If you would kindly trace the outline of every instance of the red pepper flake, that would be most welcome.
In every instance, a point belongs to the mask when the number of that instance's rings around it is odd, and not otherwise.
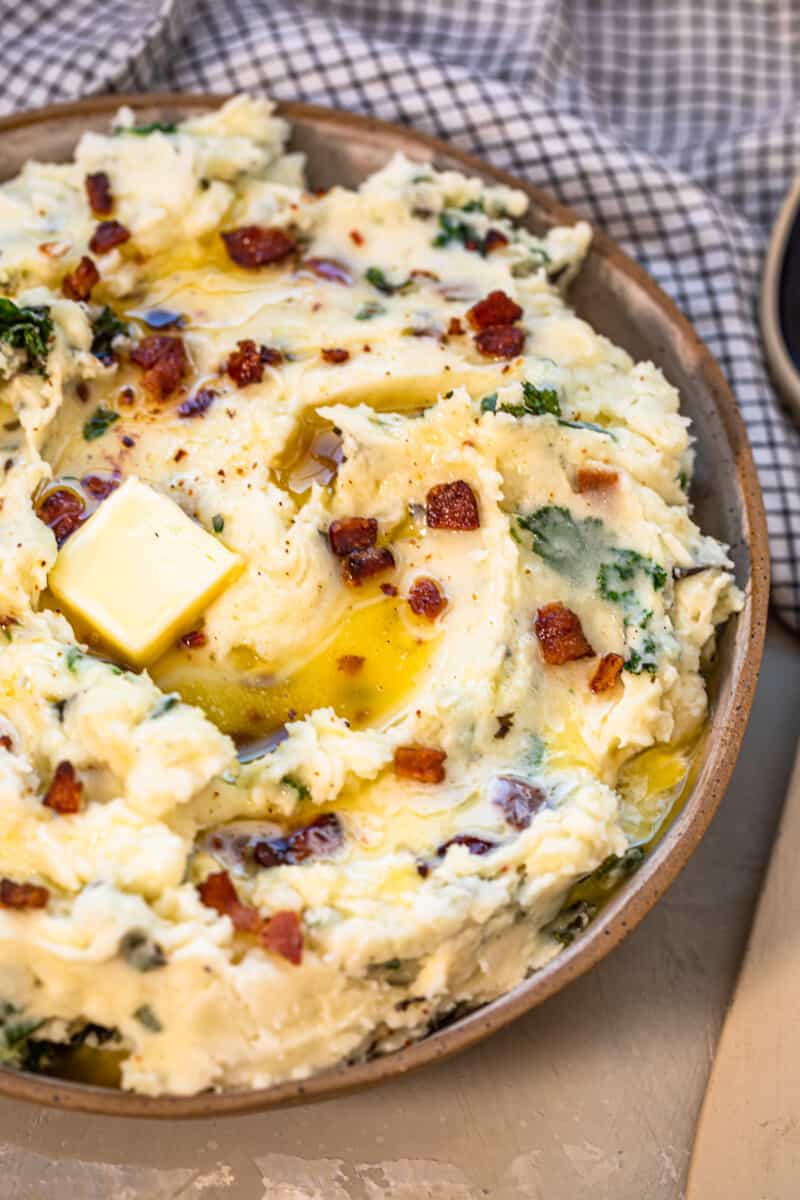
[[[495,848],[496,843],[474,835],[466,834],[457,834],[438,847],[436,853],[438,858],[443,858],[451,846],[465,846],[471,855],[484,855]]]
[[[432,620],[436,619],[444,610],[447,606],[447,600],[434,579],[422,577],[415,580],[409,592],[408,601],[411,610],[417,615]]]
[[[338,557],[345,557],[353,551],[371,548],[377,543],[378,523],[374,518],[353,517],[334,520],[331,524],[328,531],[328,537],[331,550]]]
[[[251,339],[238,340],[235,350],[230,354],[224,369],[238,387],[243,388],[262,381],[266,365],[275,366],[283,362],[283,355],[279,350],[263,345],[258,345]]]
[[[353,278],[346,266],[342,263],[334,259],[312,257],[303,260],[300,264],[300,270],[307,270],[319,278],[344,286],[352,286]]]
[[[18,883],[4,877],[0,881],[0,907],[16,909],[41,909],[47,905],[50,893],[46,887],[30,883]]]
[[[479,331],[494,326],[510,326],[521,317],[523,309],[502,290],[493,290],[484,298],[471,307],[466,314],[467,319],[472,328]]]
[[[93,213],[99,216],[106,216],[111,213],[113,206],[113,197],[109,177],[106,172],[102,171],[88,174],[85,179],[85,185],[88,201]]]
[[[576,481],[578,493],[599,490],[606,490],[616,485],[618,481],[618,471],[598,466],[580,466],[577,472]]]
[[[217,392],[209,388],[202,388],[182,402],[178,407],[177,411],[179,418],[193,418],[203,416],[217,398]]]
[[[404,746],[395,748],[393,762],[394,772],[400,778],[412,779],[421,782],[437,784],[445,780],[445,768],[446,752],[438,749],[418,746]]]
[[[75,301],[88,301],[92,290],[101,277],[93,260],[87,256],[82,256],[76,268],[62,279],[62,292],[66,298]]]
[[[497,325],[486,328],[476,335],[474,339],[475,345],[480,354],[489,358],[513,358],[521,353],[525,342],[525,331],[517,326]]]
[[[228,916],[237,932],[260,933],[263,926],[263,920],[257,909],[240,901],[233,883],[227,871],[221,871],[208,876],[197,888],[202,903],[223,915]]]
[[[458,336],[463,335],[465,331],[461,321],[458,317],[452,317],[450,320],[446,331],[448,336]]]
[[[486,256],[493,252],[493,251],[509,244],[509,239],[500,231],[494,228],[490,228],[484,237],[482,249],[483,255]]]
[[[89,248],[94,254],[102,255],[127,242],[131,237],[130,230],[119,222],[115,220],[107,220],[98,224],[89,242]]]
[[[609,653],[602,657],[589,682],[589,686],[592,692],[596,694],[605,692],[611,689],[616,685],[624,665],[624,659],[619,654]]]
[[[353,551],[342,561],[342,576],[346,584],[359,587],[365,579],[396,567],[393,552],[387,547],[372,547],[367,549],[357,549]]]
[[[360,673],[366,660],[364,656],[348,654],[340,656],[337,660],[337,669],[347,675],[353,677]]]
[[[463,480],[434,485],[426,495],[426,521],[429,528],[471,531],[481,527],[477,500],[471,486]]]
[[[80,810],[83,792],[83,784],[77,777],[75,770],[71,763],[67,761],[61,761],[57,766],[49,787],[42,801],[43,805],[62,815],[73,814]]]
[[[350,358],[350,354],[348,350],[343,348],[325,348],[321,350],[321,356],[324,361],[331,364],[341,364],[345,362]]]
[[[303,949],[303,933],[298,913],[293,910],[281,910],[266,921],[261,932],[261,940],[266,949],[281,956],[294,965],[301,965]]]
[[[492,783],[490,793],[492,803],[501,810],[507,822],[513,829],[521,831],[528,828],[534,815],[546,804],[546,797],[543,791],[524,780],[514,776],[499,776]]]
[[[249,225],[221,234],[227,252],[232,261],[243,268],[254,269],[276,263],[295,253],[297,243],[281,228]]]
[[[349,231],[349,237],[354,244],[359,247],[363,246],[365,240],[362,234],[358,230],[354,229]]]
[[[188,366],[188,360],[183,342],[179,337],[160,334],[149,334],[131,351],[131,361],[144,369],[143,383],[146,390],[156,399],[163,401],[177,388]]]
[[[178,640],[178,645],[188,649],[199,649],[203,647],[207,644],[207,635],[201,630],[192,630],[181,636]]]
[[[578,616],[561,602],[548,604],[538,609],[534,627],[536,636],[540,644],[544,661],[550,665],[560,665],[586,657],[592,657],[595,653],[585,636]]]
[[[85,513],[85,502],[79,494],[67,488],[58,488],[49,492],[36,507],[36,516],[51,529],[59,546],[77,529],[84,519]]]

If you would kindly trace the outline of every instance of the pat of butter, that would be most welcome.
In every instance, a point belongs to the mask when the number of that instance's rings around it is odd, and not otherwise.
[[[50,590],[69,612],[86,623],[136,667],[158,658],[181,631],[185,631],[239,570],[242,560],[192,520],[173,501],[133,477],[110,496],[62,547],[49,577]]]

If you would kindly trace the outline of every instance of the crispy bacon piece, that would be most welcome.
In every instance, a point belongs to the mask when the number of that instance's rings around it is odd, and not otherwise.
[[[217,398],[217,392],[210,388],[202,388],[186,399],[178,406],[177,413],[180,418],[194,418],[203,416]]]
[[[257,934],[261,932],[263,920],[256,908],[240,901],[233,883],[227,871],[221,871],[210,875],[196,887],[203,904],[230,918],[235,929],[239,932]]]
[[[616,485],[618,481],[618,471],[600,466],[586,466],[578,467],[576,478],[577,492],[581,493],[598,490],[606,490]]]
[[[257,344],[251,339],[238,340],[236,348],[229,356],[224,370],[240,389],[262,381],[266,365],[275,366],[283,361],[283,355],[276,349]]]
[[[395,748],[393,763],[394,772],[400,778],[412,779],[421,782],[437,784],[443,781],[446,773],[444,765],[447,756],[445,751],[434,748],[415,746],[404,746]]]
[[[495,848],[496,843],[487,840],[474,835],[466,834],[457,834],[439,846],[436,851],[437,857],[443,858],[451,846],[458,845],[466,846],[470,853],[476,855],[483,855]]]
[[[476,330],[483,330],[493,326],[501,326],[512,325],[522,314],[523,309],[502,290],[493,290],[484,298],[471,307],[466,313],[466,317],[471,327]]]
[[[10,752],[13,750],[13,741],[9,734],[2,734],[0,737],[0,747]]]
[[[328,363],[337,365],[346,362],[350,358],[350,354],[348,350],[343,348],[323,348],[321,351],[321,356],[324,361]]]
[[[477,499],[469,484],[462,480],[436,485],[430,489],[426,498],[426,521],[429,528],[471,531],[481,527]]]
[[[450,320],[446,331],[448,336],[458,336],[463,335],[465,331],[461,321],[458,317],[452,317]]]
[[[364,656],[347,654],[340,656],[337,660],[337,669],[349,676],[354,676],[360,673],[366,660]]]
[[[74,814],[80,810],[83,792],[83,784],[77,777],[75,770],[71,763],[67,761],[61,761],[57,766],[49,787],[42,801],[43,805],[62,815]]]
[[[101,277],[93,260],[87,256],[82,256],[74,270],[65,276],[62,281],[62,292],[66,298],[76,301],[88,301],[92,290]]]
[[[319,278],[344,286],[352,286],[353,278],[346,266],[337,260],[317,257],[312,257],[303,260],[300,265],[301,270],[306,269]]]
[[[66,488],[58,488],[48,493],[44,499],[36,507],[36,516],[51,529],[59,546],[79,527],[85,516],[85,503],[78,493]]]
[[[378,524],[377,520],[373,518],[352,517],[334,520],[331,524],[328,531],[328,537],[331,550],[338,557],[344,557],[356,550],[364,550],[375,546],[377,540]]]
[[[508,238],[500,231],[494,228],[490,228],[484,237],[482,251],[484,256],[487,256],[495,250],[503,246],[508,245]]]
[[[282,228],[248,225],[221,234],[227,252],[232,261],[243,268],[254,269],[273,264],[283,260],[295,252],[297,243]]]
[[[341,821],[335,813],[322,813],[307,825],[295,830],[285,837],[275,837],[254,842],[252,853],[255,861],[260,867],[268,868],[284,865],[295,865],[309,858],[329,857],[342,846],[344,837]]]
[[[261,940],[266,949],[281,956],[294,965],[301,965],[303,949],[303,934],[299,914],[293,910],[280,910],[265,922],[261,932]]]
[[[188,366],[188,360],[183,342],[179,337],[160,334],[149,334],[131,351],[131,361],[144,369],[143,383],[146,390],[157,400],[163,401],[177,388]]]
[[[131,237],[130,230],[119,222],[115,220],[106,220],[98,224],[89,242],[89,248],[94,254],[102,255],[127,242]]]
[[[546,803],[546,797],[543,791],[524,780],[514,776],[498,776],[493,782],[490,792],[492,803],[501,810],[507,822],[513,829],[521,831],[529,826],[533,817]]]
[[[88,201],[93,213],[99,216],[106,216],[111,213],[113,206],[113,198],[109,176],[104,170],[86,175],[85,185]]]
[[[391,569],[395,568],[395,560],[391,550],[387,547],[369,547],[371,548],[353,550],[342,562],[342,575],[345,582],[353,586],[360,586],[364,579]]]
[[[25,882],[18,883],[4,877],[0,881],[0,907],[19,909],[39,909],[46,907],[49,897],[49,890],[43,886]]]
[[[415,614],[432,620],[436,619],[447,606],[447,600],[434,579],[422,577],[415,580],[409,592],[408,601],[410,608]]]
[[[589,682],[589,686],[592,692],[596,694],[610,690],[616,685],[624,665],[624,659],[619,654],[609,653],[602,657]]]
[[[474,340],[476,348],[484,357],[493,358],[513,358],[521,353],[525,342],[525,331],[517,326],[498,325],[487,327],[476,334]]]
[[[551,665],[561,665],[565,663],[594,655],[594,651],[585,636],[578,616],[561,602],[554,602],[546,605],[538,609],[534,628],[545,662]]]
[[[181,636],[178,640],[180,646],[189,649],[198,649],[204,647],[207,643],[207,635],[201,630],[192,630]]]

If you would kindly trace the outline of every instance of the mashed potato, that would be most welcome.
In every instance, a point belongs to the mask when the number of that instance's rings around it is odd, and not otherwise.
[[[265,1085],[405,1044],[453,1012],[497,997],[550,959],[592,917],[593,903],[570,889],[587,878],[598,893],[637,863],[680,791],[707,708],[700,666],[717,624],[741,606],[724,547],[699,532],[686,499],[692,445],[677,393],[651,363],[637,364],[570,311],[563,294],[591,239],[584,223],[537,238],[515,223],[527,207],[523,194],[396,158],[355,190],[306,191],[301,157],[284,151],[288,130],[266,101],[241,97],[177,127],[136,128],[124,110],[110,135],[85,134],[71,164],[31,164],[0,189],[0,406],[4,463],[0,497],[0,1050],[6,1063],[47,1070],[61,1045],[102,1044],[121,1065],[121,1085],[148,1094]],[[171,647],[139,670],[47,586],[53,568],[132,479],[168,498],[242,564],[198,618],[169,627]],[[104,579],[103,549],[81,582]],[[157,599],[163,582],[143,565],[146,585]]]

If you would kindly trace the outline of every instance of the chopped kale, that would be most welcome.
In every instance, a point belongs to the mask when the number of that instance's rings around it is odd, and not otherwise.
[[[479,233],[473,226],[459,217],[445,211],[438,215],[439,231],[431,243],[436,247],[446,247],[453,243],[459,243],[466,249],[480,254],[485,257],[490,250],[494,248],[498,240],[498,231],[490,229],[484,234]],[[472,201],[458,211],[469,212],[482,210],[482,201]],[[501,234],[501,242],[508,240]]]
[[[546,932],[550,933],[553,938],[563,946],[569,946],[576,936],[585,930],[598,911],[597,904],[584,900],[580,900],[566,906],[546,928]]]
[[[559,417],[558,422],[559,424],[570,428],[583,429],[602,434],[609,437],[613,440],[616,440],[614,433],[608,429],[600,425],[590,422]]]
[[[528,247],[528,251],[531,257],[513,264],[511,268],[511,276],[517,278],[524,278],[533,274],[541,268],[549,266],[551,262],[550,257],[542,247]]]
[[[610,855],[591,873],[582,880],[582,884],[601,885],[604,890],[610,891],[636,871],[645,859],[645,850],[641,845],[629,847],[622,855]]]
[[[132,928],[125,933],[120,940],[118,947],[118,955],[134,969],[143,973],[164,967],[167,961],[166,957],[162,948],[146,931],[138,928]]]
[[[297,795],[297,800],[301,802],[312,800],[311,793],[307,786],[290,775],[287,774],[282,777],[280,783],[289,787],[295,791]]]
[[[528,415],[537,415],[551,414],[556,416],[560,415],[560,405],[557,389],[550,387],[539,387],[527,381],[522,382],[522,402],[518,404],[504,403],[498,406],[497,392],[485,397],[481,400],[480,408],[482,412],[502,412],[518,418]]]
[[[24,1062],[30,1036],[46,1022],[41,1018],[25,1018],[14,1004],[6,1001],[0,1003],[0,1064],[18,1067]]]
[[[26,356],[23,370],[45,374],[46,361],[53,336],[53,324],[49,308],[45,306],[22,307],[5,297],[0,297],[0,340],[15,349],[23,350]]]
[[[148,1004],[142,1004],[134,1011],[133,1016],[147,1029],[151,1032],[158,1033],[163,1030],[163,1026],[151,1008]]]
[[[115,422],[120,418],[120,414],[100,406],[84,424],[83,429],[83,436],[86,441],[93,441],[102,437]]]
[[[116,337],[128,335],[128,328],[109,306],[104,306],[98,316],[93,319],[92,324],[93,338],[90,351],[102,362],[106,365],[110,365],[114,360],[113,342]]]
[[[533,535],[532,549],[553,568],[563,574],[573,574],[585,567],[586,563],[597,556],[597,543],[604,524],[597,518],[575,519],[564,506],[545,506],[528,515],[517,516],[518,524]]]
[[[212,528],[215,533],[222,533],[224,526],[224,516],[217,514],[212,517]]]
[[[68,670],[73,673],[77,673],[77,669],[79,664],[84,658],[83,652],[78,647],[73,645],[68,647],[65,658]]]
[[[678,477],[678,482],[680,487],[682,491],[686,492],[688,487],[689,481],[688,475],[686,471],[680,470]]]
[[[624,602],[633,594],[630,588],[624,590],[621,584],[631,582],[640,571],[649,577],[655,589],[660,591],[664,588],[667,578],[665,569],[650,558],[631,549],[612,549],[613,561],[602,563],[598,575],[598,586],[601,597],[614,602]]]
[[[364,303],[355,314],[355,318],[360,321],[366,321],[386,312],[385,306],[376,301],[369,300]]]
[[[482,398],[480,402],[480,411],[483,412],[495,413],[497,410],[497,403],[498,397],[497,392],[494,392]]]
[[[115,136],[128,135],[145,136],[155,132],[170,134],[177,132],[177,124],[173,122],[160,121],[156,120],[151,122],[132,126],[121,126],[113,130]]]
[[[404,292],[410,289],[413,285],[413,281],[410,277],[403,282],[395,284],[388,280],[383,270],[377,267],[369,267],[365,273],[365,277],[368,282],[379,291],[386,295],[391,295]]]
[[[180,697],[178,693],[169,693],[161,698],[156,704],[150,714],[150,719],[156,719],[164,715],[173,709],[180,701]]]

